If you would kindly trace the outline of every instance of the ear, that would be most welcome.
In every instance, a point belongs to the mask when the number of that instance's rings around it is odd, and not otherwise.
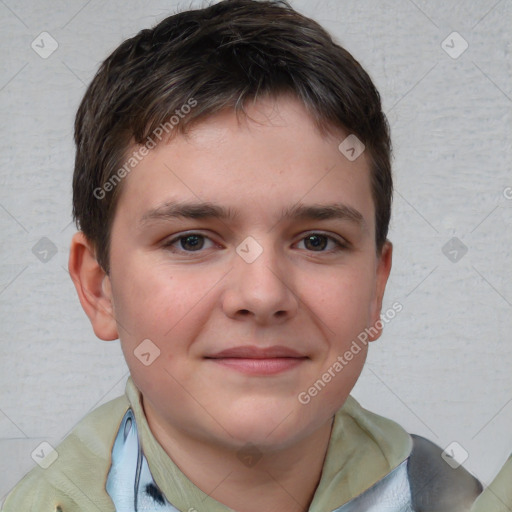
[[[376,275],[376,281],[373,302],[372,300],[371,313],[371,332],[378,331],[376,334],[370,334],[369,339],[371,342],[376,340],[382,335],[382,323],[379,322],[382,308],[382,302],[387,282],[392,266],[392,244],[387,239],[377,260]]]
[[[82,232],[78,232],[73,236],[70,249],[68,268],[82,306],[90,321],[97,337],[106,341],[114,340],[119,337],[114,312],[110,279],[96,259],[94,248]]]

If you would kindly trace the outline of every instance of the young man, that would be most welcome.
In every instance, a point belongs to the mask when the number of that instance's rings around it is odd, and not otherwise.
[[[75,127],[74,215],[80,230],[72,240],[69,269],[83,307],[97,336],[105,341],[119,338],[131,373],[125,395],[93,411],[57,448],[58,458],[45,469],[37,467],[15,488],[5,503],[4,511],[230,511],[468,511],[483,487],[462,468],[453,469],[441,458],[441,449],[426,440],[409,434],[398,425],[363,409],[349,395],[362,370],[369,343],[380,336],[382,300],[391,266],[392,248],[387,236],[392,190],[389,132],[378,93],[363,68],[317,24],[282,3],[231,0],[200,10],[180,13],[124,42],[102,65],[79,107]]]

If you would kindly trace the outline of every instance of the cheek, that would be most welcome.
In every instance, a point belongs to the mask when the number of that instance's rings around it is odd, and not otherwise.
[[[114,295],[114,301],[118,320],[138,331],[148,329],[153,335],[157,334],[161,336],[170,330],[183,318],[193,310],[194,306],[207,289],[208,283],[191,272],[176,271],[163,265],[156,266],[149,263],[140,262],[124,266],[122,273],[116,276]]]
[[[184,358],[188,357],[189,347],[196,338],[211,304],[205,294],[218,279],[209,284],[211,278],[192,271],[174,271],[169,266],[145,264],[133,262],[116,275],[114,294],[117,323],[123,327],[119,328],[122,349],[131,374],[137,386],[149,397],[155,397],[155,404],[163,400],[172,389],[173,396],[181,396],[182,389],[177,383],[176,379],[188,388],[187,380],[192,368],[183,365]]]
[[[371,314],[371,306],[374,290],[374,280],[371,270],[367,269],[345,269],[339,272],[334,272],[315,284],[313,293],[310,293],[309,303],[330,330],[332,337],[346,339],[347,336],[356,335],[362,329],[368,326]]]

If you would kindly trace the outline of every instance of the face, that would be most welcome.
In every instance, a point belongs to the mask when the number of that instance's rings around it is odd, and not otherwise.
[[[110,297],[122,346],[134,382],[143,394],[145,411],[151,424],[221,445],[240,447],[248,442],[269,447],[287,446],[305,437],[328,422],[345,400],[361,372],[366,354],[366,346],[337,372],[333,367],[361,332],[379,319],[381,300],[390,266],[390,248],[387,244],[381,256],[376,253],[374,215],[368,161],[365,153],[351,163],[337,148],[347,134],[324,136],[318,131],[302,105],[290,98],[279,98],[248,107],[249,118],[241,119],[227,111],[197,124],[186,136],[180,135],[152,150],[125,179],[111,232],[110,275],[104,283]],[[308,391],[319,379],[325,384],[312,394]]]

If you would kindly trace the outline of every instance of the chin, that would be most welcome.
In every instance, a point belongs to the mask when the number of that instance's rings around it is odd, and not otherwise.
[[[283,415],[284,407],[277,414],[274,410],[270,413],[250,414],[246,414],[242,417],[238,416],[237,421],[231,421],[227,428],[234,437],[231,441],[234,441],[238,447],[243,447],[249,444],[257,446],[262,450],[266,449],[270,450],[283,449],[304,437],[315,430],[316,425],[312,425],[303,417],[299,417],[296,410],[287,412]]]

